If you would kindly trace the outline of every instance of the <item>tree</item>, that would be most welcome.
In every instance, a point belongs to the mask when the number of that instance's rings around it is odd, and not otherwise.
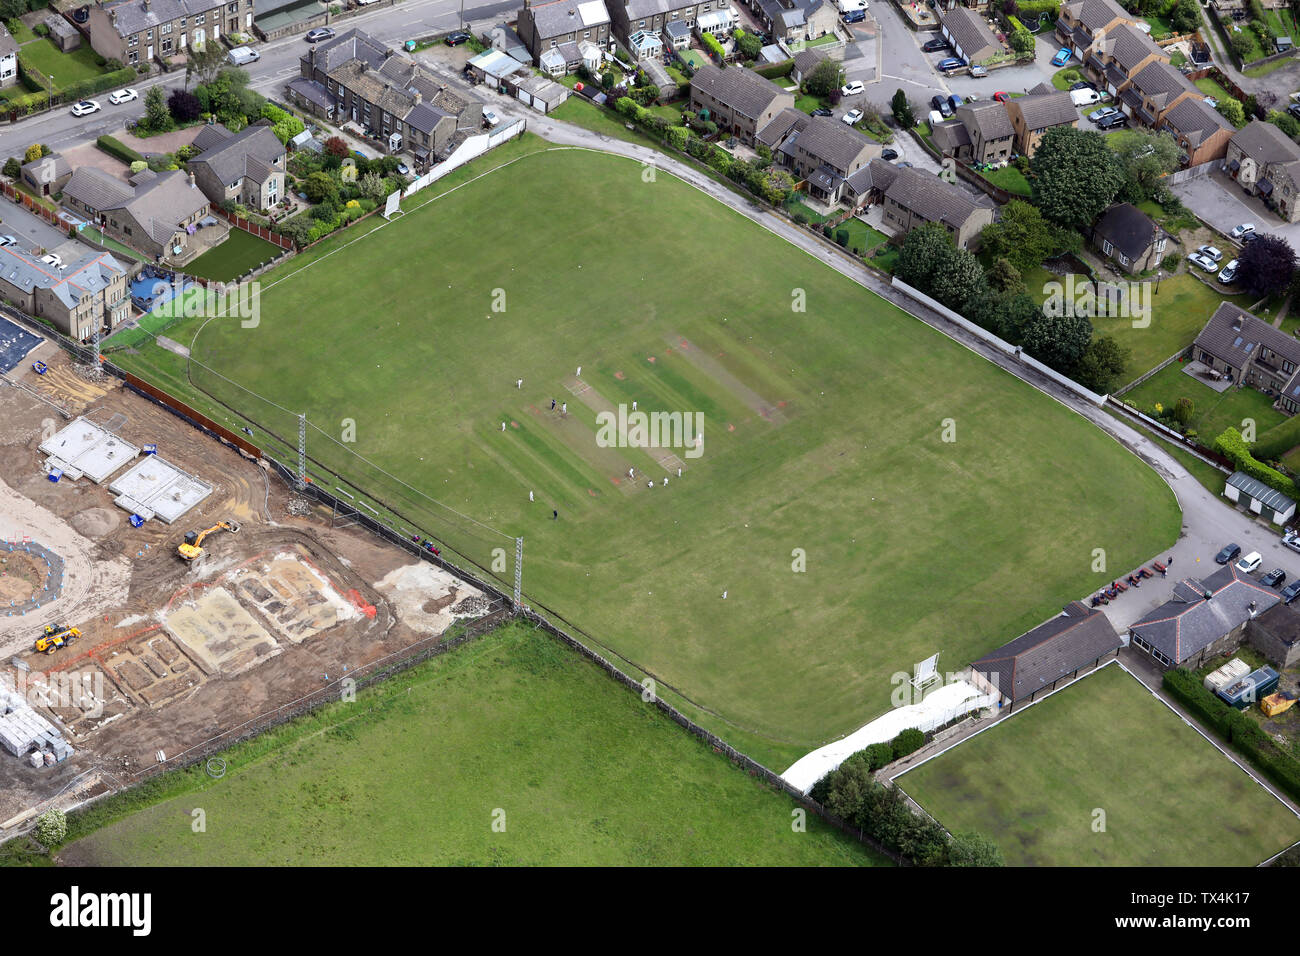
[[[30,163],[40,159],[43,155],[41,144],[31,144],[26,150],[24,156],[24,163]]]
[[[1143,128],[1119,130],[1106,137],[1107,145],[1113,150],[1123,166],[1126,180],[1122,195],[1130,202],[1137,203],[1152,197],[1163,176],[1177,169],[1179,164],[1180,148],[1171,133]]]
[[[842,71],[839,62],[827,57],[819,62],[809,75],[804,79],[804,88],[807,93],[814,96],[827,97],[841,86]]]
[[[985,835],[975,832],[963,832],[954,834],[947,848],[948,865],[956,867],[1000,867],[1005,865],[998,845]]]
[[[1249,36],[1243,31],[1235,31],[1231,33],[1230,41],[1230,45],[1233,52],[1240,59],[1244,60],[1246,56],[1250,54],[1254,48],[1254,44]]]
[[[28,12],[29,8],[25,0],[0,0],[0,18],[7,21],[15,19]]]
[[[779,205],[785,202],[793,191],[795,185],[791,176],[783,170],[773,167],[769,167],[761,169],[754,168],[747,182],[751,190],[773,205]]]
[[[187,87],[193,77],[199,84],[207,85],[213,82],[225,63],[225,49],[219,43],[203,44],[201,49],[195,49],[192,45],[187,54],[185,83]]]
[[[1,171],[7,178],[16,179],[21,175],[21,162],[15,157],[9,157],[5,162]]]
[[[357,185],[361,196],[378,202],[386,197],[390,191],[388,182],[384,177],[375,172],[369,172],[359,179]]]
[[[896,273],[900,280],[927,294],[936,288],[936,279],[944,275],[956,252],[947,230],[937,223],[927,223],[908,233],[901,247]]]
[[[997,292],[1014,295],[1025,291],[1025,286],[1021,272],[1006,257],[997,257],[988,273],[988,278],[991,285]]]
[[[66,816],[63,810],[56,808],[49,808],[37,818],[35,830],[35,837],[45,848],[52,848],[61,843],[67,834],[67,827]]]
[[[184,89],[177,89],[172,91],[167,100],[168,110],[177,123],[190,123],[199,119],[203,111],[199,98],[193,93]]]
[[[1271,296],[1289,287],[1296,271],[1296,255],[1291,246],[1283,239],[1273,234],[1266,234],[1247,244],[1238,256],[1238,280],[1247,292],[1258,297]]]
[[[899,126],[908,129],[915,126],[915,116],[911,105],[908,100],[905,92],[900,87],[892,97],[890,105],[892,114]]]
[[[1179,34],[1195,32],[1200,26],[1200,17],[1197,0],[1177,0],[1169,13],[1170,27]]]
[[[762,40],[755,34],[748,31],[736,29],[733,34],[737,49],[745,60],[756,60],[762,49]]]
[[[955,249],[941,275],[937,277],[936,285],[937,297],[952,310],[964,315],[970,306],[987,288],[987,280],[980,262],[973,253],[965,249]]]
[[[1079,384],[1101,394],[1108,394],[1121,383],[1131,355],[1129,348],[1119,344],[1113,337],[1104,335],[1090,342],[1072,376]]]
[[[1224,96],[1218,100],[1217,109],[1233,126],[1239,129],[1246,125],[1246,117],[1242,102],[1230,96]]]
[[[1046,220],[1038,208],[1023,200],[1013,200],[1003,207],[1000,220],[985,227],[981,234],[982,247],[991,257],[1005,259],[1020,272],[1026,271],[1047,259],[1067,251],[1074,251],[1081,243],[1079,233],[1061,228]]]
[[[1267,114],[1267,121],[1275,125],[1287,135],[1293,139],[1300,135],[1300,123],[1291,114],[1276,110],[1270,110]]]
[[[338,196],[338,185],[329,174],[322,171],[310,173],[302,182],[302,189],[311,203],[318,203],[337,202]]]
[[[163,87],[154,85],[148,92],[145,99],[145,114],[141,123],[145,128],[154,132],[162,132],[173,128],[174,124],[164,98]]]
[[[346,142],[341,138],[337,136],[331,136],[325,140],[323,146],[324,150],[327,154],[341,159],[349,155],[350,150]],[[635,105],[631,100],[627,100],[628,104]]]
[[[1103,210],[1110,204],[1125,182],[1124,170],[1118,158],[1105,143],[1105,137],[1095,132],[1057,125],[1047,132],[1030,163],[1034,202],[1048,219],[1059,225],[1078,230],[1086,230]]]
[[[1091,323],[1086,317],[1070,315],[1055,316],[1041,313],[1024,331],[1023,346],[1032,356],[1055,370],[1067,373],[1075,367],[1083,355],[1093,335]]]
[[[1035,40],[1033,34],[1026,29],[1020,29],[1012,32],[1009,37],[1009,44],[1013,52],[1019,56],[1033,55],[1035,48]]]
[[[1192,399],[1185,397],[1180,397],[1175,404],[1172,413],[1175,420],[1185,427],[1190,423],[1195,416],[1195,406]]]

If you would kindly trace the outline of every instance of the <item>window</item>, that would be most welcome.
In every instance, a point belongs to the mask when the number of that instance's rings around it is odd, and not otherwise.
[[[139,39],[139,35],[133,35],[130,39],[128,45],[130,48],[134,48],[138,46]]]
[[[164,24],[159,29],[159,36],[165,36],[171,34],[173,29],[172,24]]]
[[[161,41],[161,50],[164,54],[171,52],[173,41],[169,38],[168,38]]]
[[[138,53],[135,51],[130,51],[128,54],[128,62],[131,64],[136,64],[138,61]]]
[[[1111,255],[1113,251],[1113,247],[1111,243],[1107,240],[1103,239],[1102,247],[1103,251],[1107,255]]]
[[[153,30],[146,31],[146,40],[153,40],[154,37]]]
[[[1121,253],[1118,257],[1118,259],[1121,265],[1128,265],[1129,261],[1128,257]]]
[[[197,14],[194,18],[194,26],[202,26],[205,22],[206,14]]]

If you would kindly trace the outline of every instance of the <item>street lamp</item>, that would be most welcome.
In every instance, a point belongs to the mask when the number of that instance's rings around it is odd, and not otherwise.
[[[1160,284],[1163,274],[1161,270],[1157,270],[1157,286],[1154,294],[1159,294]]]

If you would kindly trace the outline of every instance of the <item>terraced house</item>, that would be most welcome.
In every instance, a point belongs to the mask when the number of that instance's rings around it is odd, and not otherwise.
[[[842,197],[847,178],[882,152],[881,147],[854,129],[832,117],[813,117],[792,108],[783,111],[766,127],[759,131],[756,140],[772,149],[774,159],[806,182],[811,195],[827,203],[838,203]]]
[[[1157,127],[1173,135],[1181,149],[1188,165],[1197,165],[1223,158],[1236,129],[1216,110],[1208,105],[1201,96],[1188,96],[1179,99],[1177,103],[1162,112]]]
[[[1120,24],[1136,25],[1136,19],[1114,0],[1074,0],[1061,5],[1055,27],[1055,35],[1058,43],[1069,48],[1078,61],[1084,62],[1097,37]]]
[[[708,109],[712,120],[723,130],[737,136],[747,143],[753,143],[758,131],[767,127],[781,111],[794,108],[794,96],[754,71],[738,67],[719,68],[711,64],[705,64],[692,76],[690,100],[692,110]]]
[[[749,0],[748,4],[761,27],[771,35],[773,42],[782,41],[789,43],[816,39],[834,32],[839,15],[834,5],[827,0]]]
[[[1284,219],[1293,222],[1300,218],[1297,201],[1300,184],[1300,147],[1273,124],[1252,118],[1249,124],[1231,136],[1225,151],[1225,170],[1247,193],[1258,196]]]
[[[671,23],[678,22],[693,30],[699,15],[728,9],[727,0],[701,0],[689,3],[680,3],[675,0],[609,0],[609,11],[613,32],[620,42],[627,46],[631,35],[639,31],[658,35]]]
[[[1134,26],[1122,23],[1108,29],[1096,37],[1084,60],[1085,72],[1098,88],[1118,97],[1142,68],[1156,61],[1168,62],[1168,58],[1158,45],[1145,33]]]
[[[855,205],[881,204],[883,222],[900,236],[929,222],[938,223],[947,230],[958,248],[969,248],[985,226],[993,221],[994,209],[991,201],[976,197],[958,185],[947,183],[931,173],[912,167],[900,167],[876,158],[850,176],[846,185],[846,193]]]
[[[582,42],[587,41],[606,50],[611,40],[611,19],[603,0],[553,0],[541,3],[524,0],[524,6],[518,13],[516,31],[532,56],[534,65],[540,65],[540,58],[546,51],[572,44],[573,52],[565,56],[570,61]],[[617,4],[623,0],[612,0]]]
[[[222,33],[251,32],[254,13],[253,0],[229,0],[223,3],[212,0],[121,0],[112,4],[97,0],[90,6],[86,29],[93,49],[102,56],[132,65],[145,63],[218,41]]]
[[[1058,126],[1077,126],[1078,114],[1068,92],[1058,91],[1046,84],[1040,84],[1027,95],[1010,99],[1006,104],[1007,114],[1012,126],[1015,152],[1021,155],[1033,157],[1043,137],[1049,130]]]
[[[446,156],[470,135],[482,128],[482,103],[456,92],[412,60],[358,30],[350,30],[331,41],[312,47],[300,60],[300,76],[286,85],[287,96],[296,104],[341,124],[352,123],[381,141],[392,153],[410,148],[420,169]]]
[[[127,272],[123,265],[107,252],[91,253],[59,270],[11,247],[0,248],[0,296],[32,315],[48,319],[63,333],[80,341],[88,341],[97,333],[107,333],[127,319],[130,313],[130,303],[127,293]]]
[[[1155,127],[1159,126],[1168,112],[1187,99],[1203,99],[1203,94],[1177,69],[1163,59],[1150,61],[1133,76],[1131,82],[1122,88],[1117,102],[1121,110],[1127,115],[1146,126]]]

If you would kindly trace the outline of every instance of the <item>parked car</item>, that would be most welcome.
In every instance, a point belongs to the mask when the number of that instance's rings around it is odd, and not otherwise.
[[[11,235],[0,235],[0,248],[17,244],[17,238]]]
[[[1206,272],[1212,274],[1217,271],[1217,265],[1213,260],[1199,252],[1195,252],[1188,255],[1187,259],[1191,263]]]
[[[84,100],[75,104],[71,109],[72,116],[80,117],[92,114],[101,109],[99,102],[92,100]]]
[[[953,109],[949,99],[941,95],[934,95],[931,100],[931,107],[936,110],[945,118],[953,116]]]
[[[932,128],[943,122],[945,118],[940,111],[932,109],[928,115],[928,121],[931,127]]]
[[[41,262],[51,266],[56,269],[62,269],[64,265],[61,257],[56,254],[51,253],[44,256],[39,260]]]
[[[110,93],[108,98],[110,103],[114,105],[118,105],[136,100],[138,98],[138,94],[136,90],[130,88],[126,88]]]
[[[819,107],[811,111],[811,116],[832,116],[834,111],[829,108],[823,107]]]
[[[410,167],[404,161],[399,161],[397,165],[397,170],[400,175],[408,175],[410,172]]]
[[[1289,549],[1300,553],[1300,535],[1293,529],[1289,529],[1283,533],[1282,544]]]
[[[1080,81],[1071,85],[1069,89],[1072,92],[1077,90],[1090,89],[1096,91],[1096,85],[1089,81]]]
[[[880,158],[887,162],[897,159],[899,155],[897,151],[891,148],[885,148],[882,152]]]
[[[315,44],[324,40],[331,39],[336,35],[334,29],[327,27],[323,27],[310,30],[305,35],[306,42]]]
[[[912,163],[904,161],[905,162],[900,162],[895,165],[901,168],[909,168],[914,167]]]
[[[1221,283],[1230,284],[1236,280],[1238,271],[1238,260],[1234,259],[1226,264],[1219,272],[1218,279]]]
[[[842,87],[840,92],[842,97],[852,96],[861,94],[865,92],[864,84],[860,81],[852,81]]]
[[[841,121],[851,126],[862,120],[865,112],[861,109],[853,109],[844,114],[841,118]]]
[[[1248,244],[1260,238],[1260,233],[1253,231],[1249,231],[1242,235],[1239,240],[1242,245]]]
[[[969,75],[973,78],[985,78],[989,75],[987,70],[984,66],[974,65],[970,67]]]
[[[937,69],[943,73],[948,73],[966,67],[967,61],[959,57],[951,57],[940,61],[937,65]]]
[[[1233,228],[1229,234],[1232,239],[1240,240],[1245,234],[1255,232],[1255,224],[1251,223],[1242,223]]]
[[[1070,94],[1073,105],[1080,107],[1092,105],[1100,102],[1101,97],[1098,91],[1093,89],[1072,90]]]
[[[1127,128],[1128,124],[1128,118],[1123,113],[1117,112],[1105,117],[1097,123],[1098,131],[1107,131],[1119,128]]]
[[[1285,581],[1287,576],[1284,570],[1280,568],[1276,568],[1263,575],[1260,579],[1260,583],[1267,587],[1278,587]]]
[[[1202,245],[1197,248],[1197,252],[1209,258],[1217,263],[1222,260],[1223,254],[1220,250],[1210,245]]]
[[[243,66],[260,60],[260,54],[256,49],[246,46],[232,48],[227,55],[227,61],[234,66]]]
[[[498,126],[500,122],[500,118],[492,109],[484,108],[482,112],[482,119],[485,126],[492,128]]]
[[[1300,119],[1300,103],[1293,103],[1287,107],[1287,113],[1295,118]]]
[[[1002,91],[998,91],[993,94],[993,99],[998,102],[1005,103],[1009,101],[1010,97],[1009,93]]]
[[[1204,101],[1206,105],[1213,109],[1217,109],[1218,103],[1217,99],[1213,97],[1205,97]]]
[[[952,48],[950,43],[946,38],[939,37],[924,42],[921,47],[922,51],[927,52],[937,52],[945,50],[949,50]]]
[[[948,101],[954,112],[958,108],[962,106],[965,102],[961,96],[955,93],[948,96]]]
[[[1300,594],[1300,578],[1285,586],[1280,593],[1284,604],[1292,604]]]
[[[450,34],[444,39],[444,43],[449,46],[456,46],[468,42],[471,38],[469,33],[462,31],[457,31]]]
[[[1256,571],[1262,562],[1262,555],[1258,552],[1252,551],[1238,561],[1236,565],[1237,570],[1248,574]]]
[[[1064,67],[1072,57],[1072,53],[1068,47],[1062,47],[1054,57],[1051,62],[1054,67]]]
[[[1241,552],[1240,546],[1234,543],[1225,546],[1215,557],[1216,564],[1225,565],[1236,558]]]
[[[1119,115],[1120,111],[1116,107],[1104,106],[1090,114],[1088,118],[1094,123],[1098,124],[1103,120],[1112,115]]]

